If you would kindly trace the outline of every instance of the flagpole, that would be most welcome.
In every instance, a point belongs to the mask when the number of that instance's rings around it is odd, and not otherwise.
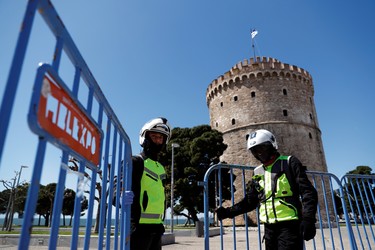
[[[251,36],[252,46],[254,58],[255,62],[256,61],[255,46],[254,39],[258,32],[255,28],[253,29],[251,29]]]
[[[254,58],[254,61],[256,61],[255,48],[254,42],[254,38],[252,37],[251,41],[252,39],[252,46]]]

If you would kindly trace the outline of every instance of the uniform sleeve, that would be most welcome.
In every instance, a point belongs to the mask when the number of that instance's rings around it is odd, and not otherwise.
[[[317,210],[318,198],[316,190],[308,178],[306,172],[306,167],[302,165],[300,161],[296,157],[292,156],[290,159],[290,166],[293,172],[298,190],[299,193],[302,199],[302,219],[316,222],[314,221],[317,219],[315,217]]]
[[[132,226],[136,226],[139,222],[141,211],[140,202],[141,182],[143,171],[144,166],[143,165],[143,160],[139,157],[133,156],[132,159],[133,168],[132,173],[132,190],[134,194],[133,202],[131,208],[131,223],[135,225]]]
[[[242,200],[231,207],[229,209],[230,218],[232,218],[238,215],[249,212],[255,209],[258,205],[259,204],[258,193],[255,187],[256,183],[254,181],[250,181],[247,186],[246,194],[244,198]]]

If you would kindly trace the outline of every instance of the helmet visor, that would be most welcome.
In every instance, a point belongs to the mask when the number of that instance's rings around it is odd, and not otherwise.
[[[152,129],[149,130],[152,131],[157,132],[165,134],[169,134],[169,127],[165,124],[159,124],[155,125]]]

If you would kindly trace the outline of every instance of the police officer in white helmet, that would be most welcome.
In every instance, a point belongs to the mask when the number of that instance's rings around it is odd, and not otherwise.
[[[165,230],[163,224],[165,209],[165,194],[164,190],[166,175],[163,165],[158,162],[158,155],[168,142],[171,136],[171,128],[167,119],[160,117],[148,121],[141,129],[139,137],[139,142],[143,149],[141,154],[132,157],[133,166],[132,177],[132,189],[134,196],[131,212],[131,222],[132,232],[130,240],[130,249],[135,250],[156,250],[161,249],[161,238]]]
[[[264,235],[266,250],[303,250],[303,240],[310,240],[315,237],[316,231],[315,227],[317,206],[317,192],[307,177],[306,172],[306,167],[294,156],[282,156],[278,151],[278,146],[275,137],[269,130],[261,129],[249,134],[247,140],[247,148],[262,164],[254,170],[254,175],[247,188],[245,198],[234,206],[226,208],[222,207],[218,208],[216,212],[219,219],[232,218],[236,216],[253,210],[259,206],[259,217],[261,222],[265,227]]]

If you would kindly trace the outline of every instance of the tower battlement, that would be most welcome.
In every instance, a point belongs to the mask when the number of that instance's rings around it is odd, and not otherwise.
[[[270,77],[285,78],[301,82],[301,83],[308,84],[313,92],[312,78],[309,72],[304,69],[297,66],[281,62],[275,58],[267,57],[256,57],[256,59],[252,58],[240,62],[235,65],[228,71],[214,80],[210,83],[207,89],[206,94],[207,105],[209,105],[210,100],[220,91],[224,88],[228,87],[232,83],[245,80],[247,78],[253,80],[260,79],[264,77]]]

